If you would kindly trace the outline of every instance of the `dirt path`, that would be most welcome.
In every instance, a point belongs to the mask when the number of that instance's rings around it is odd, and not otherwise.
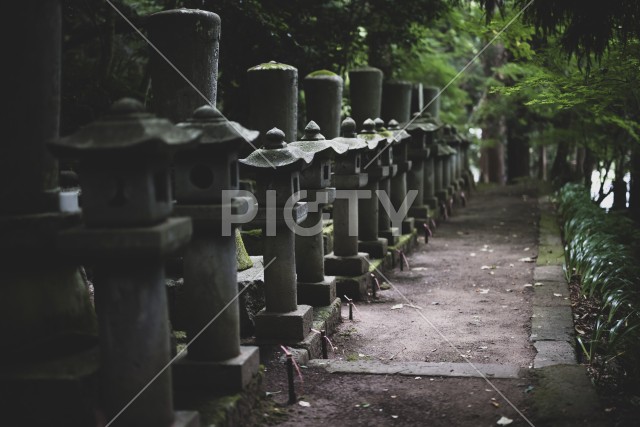
[[[332,339],[337,349],[328,355],[332,361],[358,362],[353,365],[382,364],[394,365],[406,362],[452,362],[467,366],[465,359],[481,369],[489,364],[528,369],[536,352],[529,342],[531,319],[531,289],[533,264],[522,259],[537,256],[536,242],[538,216],[536,199],[521,187],[490,188],[474,196],[466,209],[457,209],[455,216],[439,227],[428,245],[422,245],[408,258],[411,270],[388,272],[387,277],[392,289],[378,292],[378,299],[358,304],[353,321],[345,320]],[[481,378],[460,378],[441,376],[331,374],[320,368],[303,368],[304,385],[297,384],[299,396],[311,406],[286,405],[287,389],[279,352],[262,355],[266,365],[266,389],[273,394],[274,410],[264,417],[263,422],[285,426],[356,425],[378,426],[395,425],[410,426],[495,425],[502,416],[513,420],[512,425],[528,424],[487,381]],[[523,413],[527,414],[532,381],[525,374],[513,379],[490,379],[491,383]],[[343,319],[348,314],[347,308],[343,306]]]

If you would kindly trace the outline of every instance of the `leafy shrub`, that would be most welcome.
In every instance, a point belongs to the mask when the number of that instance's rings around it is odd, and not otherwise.
[[[640,266],[638,254],[640,254],[640,230],[632,221],[618,213],[604,211],[593,202],[583,185],[567,184],[559,191],[559,210],[564,232],[567,272],[574,274],[580,279],[581,290],[583,294],[598,301],[600,306],[591,338],[586,342],[577,338],[590,363],[599,365],[601,373],[613,359],[632,377],[639,378],[640,348]]]

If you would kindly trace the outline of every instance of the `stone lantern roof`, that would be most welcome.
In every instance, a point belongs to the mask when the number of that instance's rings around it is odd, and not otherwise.
[[[258,131],[247,129],[240,124],[226,119],[217,108],[209,105],[204,105],[195,110],[192,117],[176,126],[186,130],[197,130],[203,132],[198,142],[198,146],[202,147],[209,146],[214,147],[223,144],[232,144],[246,141],[251,142],[255,141],[259,135]]]
[[[323,156],[332,157],[336,154],[342,154],[348,151],[349,147],[346,143],[334,140],[326,140],[324,136],[320,133],[320,128],[314,121],[310,121],[305,128],[305,133],[301,140],[290,143],[288,147],[295,147],[314,155],[319,154]]]
[[[356,131],[356,123],[352,118],[348,117],[344,119],[341,125],[341,136],[332,140],[342,144],[346,144],[348,147],[348,151],[359,150],[366,148],[369,146],[367,141],[357,136]]]
[[[387,128],[393,135],[393,138],[396,144],[403,142],[405,142],[411,138],[411,135],[403,129],[401,129],[399,123],[395,119],[391,119],[388,123]]]
[[[106,154],[126,155],[168,152],[194,144],[201,134],[201,130],[180,128],[172,124],[169,120],[157,117],[145,111],[141,102],[131,98],[123,98],[113,104],[109,112],[98,120],[82,128],[72,135],[50,142],[50,146],[53,152],[60,156],[77,157],[94,157],[98,160]]]
[[[254,151],[244,159],[240,159],[239,162],[247,166],[261,169],[274,168],[283,168],[288,166],[301,167],[312,162],[314,156],[313,153],[306,152],[299,148],[288,144],[284,141],[285,133],[276,127],[266,133],[266,141],[263,147]]]
[[[366,119],[363,124],[363,128],[358,135],[358,137],[367,141],[368,146],[370,150],[376,149],[381,142],[387,140],[388,137],[378,134],[375,128],[375,122],[371,119]]]

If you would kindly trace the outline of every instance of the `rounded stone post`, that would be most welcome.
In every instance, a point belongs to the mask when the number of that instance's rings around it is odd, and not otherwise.
[[[439,117],[440,105],[440,96],[437,96],[440,90],[440,88],[432,86],[425,86],[423,89],[423,98],[424,106],[430,105],[425,109],[425,113],[429,113],[432,117],[437,118]]]
[[[381,116],[385,123],[393,119],[403,123],[408,121],[411,117],[412,83],[405,81],[390,80],[383,83]]]
[[[147,18],[147,26],[150,40],[167,59],[197,87],[197,91],[163,58],[152,48],[150,61],[153,98],[153,109],[159,116],[167,118],[176,123],[186,120],[198,106],[208,103],[215,106],[217,93],[217,79],[220,32],[220,18],[216,13],[193,9],[177,9],[154,13]]]
[[[305,77],[303,85],[305,93],[305,100],[307,121],[313,121],[317,123],[326,139],[333,139],[340,135],[341,114],[343,87],[343,81],[341,77],[336,74],[326,70],[320,70],[311,73]]]
[[[350,89],[350,102],[352,110],[352,117],[355,121],[358,128],[361,128],[365,120],[369,118],[373,119],[380,116],[382,95],[382,86],[383,74],[381,70],[373,67],[361,67],[349,71]]]
[[[61,21],[60,2],[55,0],[43,1],[26,0],[6,7],[3,20],[5,26],[17,23],[28,25],[18,37],[12,37],[3,45],[10,49],[4,52],[14,65],[4,69],[7,74],[4,97],[10,101],[10,106],[3,114],[3,139],[0,145],[0,214],[15,214],[49,212],[58,211],[58,163],[46,148],[46,141],[57,137],[59,130],[60,102],[60,55]]]
[[[257,147],[261,147],[266,142],[266,133],[274,127],[283,131],[285,135],[285,140],[292,141],[297,140],[298,72],[296,68],[292,66],[271,61],[250,68],[247,73],[247,77],[249,100],[249,113],[248,124],[251,129],[259,130],[261,136],[257,140]]]
[[[416,113],[421,112],[424,105],[423,88],[422,83],[413,83],[412,87],[411,102],[411,117]]]

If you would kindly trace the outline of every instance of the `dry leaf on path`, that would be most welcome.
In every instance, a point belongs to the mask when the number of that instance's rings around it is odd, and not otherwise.
[[[392,305],[391,310],[401,309],[403,308],[403,304],[397,304],[393,306]]]
[[[503,416],[497,421],[497,425],[503,425],[501,426],[508,425],[509,425],[513,423],[513,420]]]
[[[301,406],[306,407],[310,407],[311,405],[310,403],[302,400],[301,400],[297,403]]]
[[[535,262],[535,259],[531,257],[523,257],[525,258],[520,258],[519,261],[522,262],[531,263]]]

